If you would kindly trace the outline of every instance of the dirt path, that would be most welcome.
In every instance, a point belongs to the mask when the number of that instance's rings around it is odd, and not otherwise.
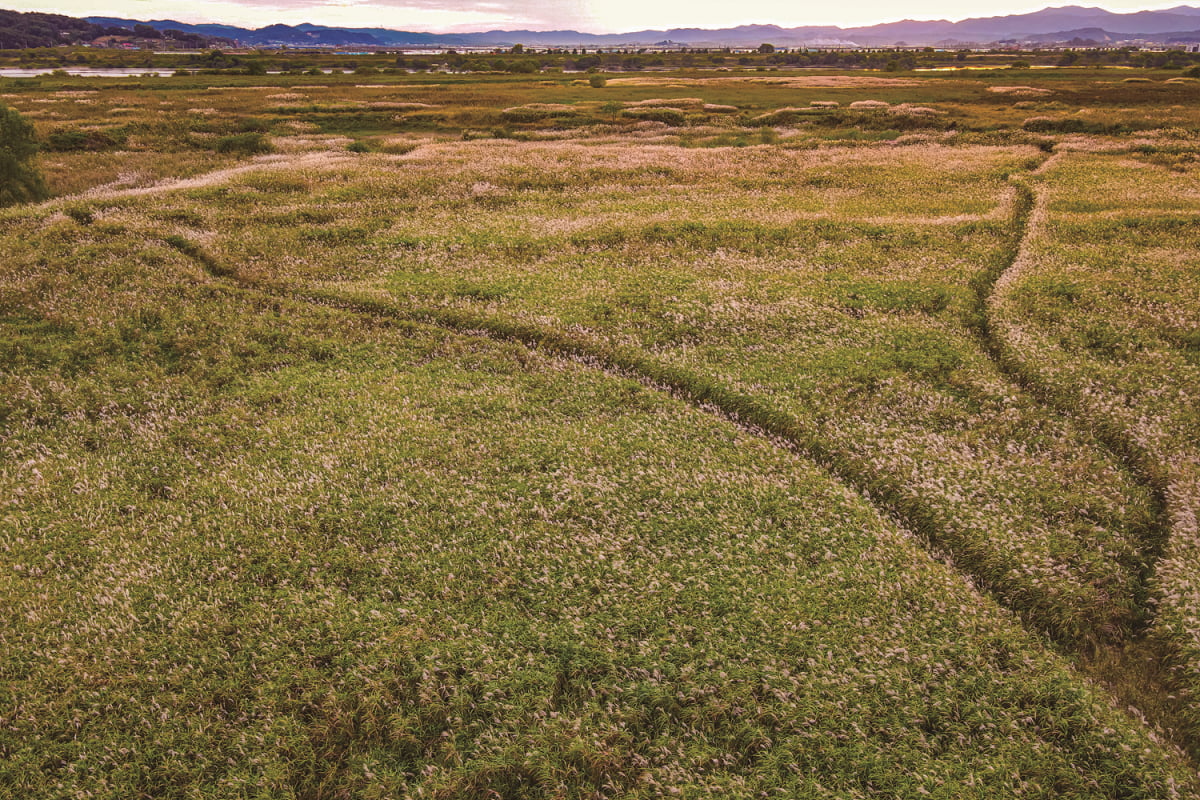
[[[182,190],[201,188],[218,185],[241,175],[258,172],[299,168],[316,169],[329,168],[354,159],[353,154],[327,151],[319,151],[292,155],[272,155],[256,157],[252,162],[209,172],[188,178],[167,179],[148,186],[129,188],[95,187],[76,194],[57,197],[47,201],[44,205],[51,207],[75,200],[90,201],[144,196]]]

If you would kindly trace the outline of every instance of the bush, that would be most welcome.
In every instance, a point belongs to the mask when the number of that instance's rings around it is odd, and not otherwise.
[[[216,151],[220,153],[236,153],[248,155],[272,152],[273,148],[265,136],[258,132],[247,132],[221,137],[215,144]]]
[[[594,88],[602,88],[606,86],[607,80],[603,75],[597,74],[593,74],[589,76],[588,81],[589,85]]]
[[[33,127],[16,111],[0,104],[0,206],[4,206],[44,199],[47,193],[43,180],[34,162],[38,147]]]

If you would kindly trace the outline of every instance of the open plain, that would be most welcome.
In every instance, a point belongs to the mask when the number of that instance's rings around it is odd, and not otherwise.
[[[22,797],[715,797],[1168,798],[1200,795],[1200,81],[1168,70],[1062,69],[925,73],[691,70],[622,76],[425,74],[0,80],[0,100],[36,126],[50,200],[0,210],[0,796]]]

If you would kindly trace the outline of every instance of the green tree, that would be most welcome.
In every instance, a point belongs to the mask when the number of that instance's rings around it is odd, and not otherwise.
[[[44,199],[47,193],[42,177],[34,162],[38,146],[33,126],[16,111],[0,103],[0,206],[5,206]]]
[[[775,49],[774,45],[769,43],[763,43],[758,47],[757,52],[764,54],[774,53]]]

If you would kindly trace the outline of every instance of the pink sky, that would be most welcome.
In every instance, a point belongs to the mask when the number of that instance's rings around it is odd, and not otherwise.
[[[717,28],[749,23],[771,23],[787,27],[802,25],[864,25],[903,19],[956,19],[1030,12],[1045,7],[1045,3],[1032,2],[1002,6],[981,0],[911,0],[899,8],[896,3],[879,0],[850,0],[840,3],[805,4],[789,0],[743,0],[734,4],[724,0],[570,0],[319,0],[55,0],[36,1],[4,6],[18,11],[41,11],[78,16],[110,16],[137,19],[173,19],[190,23],[215,22],[256,28],[274,23],[297,24],[305,22],[347,27],[378,27],[439,32],[495,29],[573,29],[596,33],[629,31],[650,28],[685,27]],[[1180,6],[1180,2],[1158,4],[1113,2],[1102,6],[1115,13]]]

